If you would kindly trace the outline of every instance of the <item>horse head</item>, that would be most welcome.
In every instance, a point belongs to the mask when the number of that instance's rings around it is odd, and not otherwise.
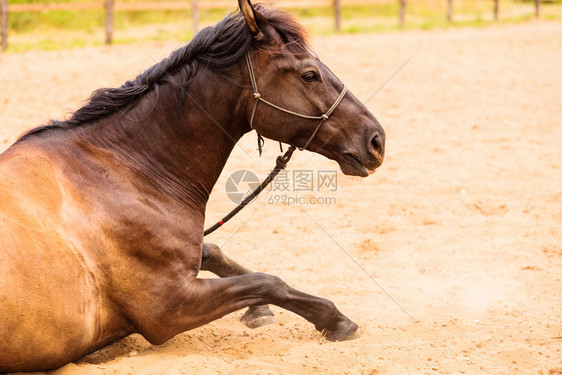
[[[385,133],[381,125],[365,106],[359,101],[309,47],[306,34],[300,25],[295,20],[287,30],[288,21],[285,14],[283,33],[279,33],[276,28],[278,13],[269,13],[268,9],[259,5],[254,6],[249,0],[239,0],[240,10],[253,36],[251,47],[246,58],[249,75],[252,82],[253,99],[248,101],[247,113],[250,126],[263,136],[278,141],[286,143],[318,153],[336,161],[344,174],[365,177],[374,172],[383,162],[385,145]]]

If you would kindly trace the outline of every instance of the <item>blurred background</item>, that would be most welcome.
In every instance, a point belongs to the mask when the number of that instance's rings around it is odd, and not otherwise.
[[[190,40],[197,30],[215,23],[237,7],[235,1],[220,0],[44,0],[1,0],[3,49],[16,52],[34,49],[46,50],[87,46],[108,43],[133,43],[145,41]],[[313,34],[352,33],[406,29],[429,29],[465,26],[482,26],[494,23],[518,23],[535,18],[562,20],[562,0],[306,0],[302,1],[288,0],[264,0],[263,2],[293,13]]]

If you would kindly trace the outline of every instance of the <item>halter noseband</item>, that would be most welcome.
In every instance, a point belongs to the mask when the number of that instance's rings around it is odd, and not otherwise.
[[[348,90],[345,84],[340,94],[328,111],[319,116],[314,116],[302,114],[280,107],[262,98],[258,90],[257,83],[253,66],[249,53],[246,54],[246,59],[253,91],[253,96],[255,100],[249,126],[254,130],[253,123],[258,104],[260,101],[280,111],[302,118],[314,120],[321,120],[310,137],[303,147],[299,147],[300,151],[306,149],[316,135],[323,123],[328,120],[330,115],[332,114],[343,99]],[[260,149],[260,155],[261,153],[261,147],[260,140],[258,140],[258,145]],[[258,134],[258,138],[262,136]]]

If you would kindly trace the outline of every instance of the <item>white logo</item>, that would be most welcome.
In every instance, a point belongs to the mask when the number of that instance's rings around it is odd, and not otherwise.
[[[252,172],[248,170],[239,170],[232,173],[228,178],[226,182],[226,192],[230,200],[235,204],[239,204],[257,188],[260,184],[258,177]]]

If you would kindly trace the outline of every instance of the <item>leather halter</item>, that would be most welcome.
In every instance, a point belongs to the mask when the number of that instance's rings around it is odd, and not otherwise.
[[[312,120],[321,120],[310,137],[303,147],[299,147],[300,151],[306,149],[316,135],[323,123],[328,120],[330,115],[332,114],[343,99],[348,90],[345,84],[340,94],[328,111],[323,114],[318,116],[314,116],[302,114],[283,108],[268,101],[261,96],[258,90],[257,83],[253,66],[249,53],[246,54],[246,59],[253,91],[253,95],[255,100],[249,126],[254,130],[253,121],[256,113],[257,107],[260,101],[280,111],[299,117]],[[258,137],[262,137],[261,136],[258,132]]]
[[[301,114],[278,106],[262,98],[258,90],[254,70],[250,57],[248,52],[246,59],[248,67],[253,90],[253,94],[255,101],[250,121],[250,127],[254,130],[253,123],[257,107],[260,101],[280,111],[302,118],[320,121],[313,133],[305,144],[300,150],[306,149],[317,133],[323,123],[328,120],[330,116],[341,102],[348,90],[345,84],[342,91],[336,100],[327,112],[319,116],[313,116]],[[215,224],[204,231],[204,236],[206,236],[222,226],[256,198],[268,185],[277,175],[281,170],[285,169],[296,147],[292,144],[284,154],[277,157],[275,168],[269,174],[263,182],[249,195],[230,212]],[[263,139],[258,132],[258,146],[261,156],[261,150]]]

